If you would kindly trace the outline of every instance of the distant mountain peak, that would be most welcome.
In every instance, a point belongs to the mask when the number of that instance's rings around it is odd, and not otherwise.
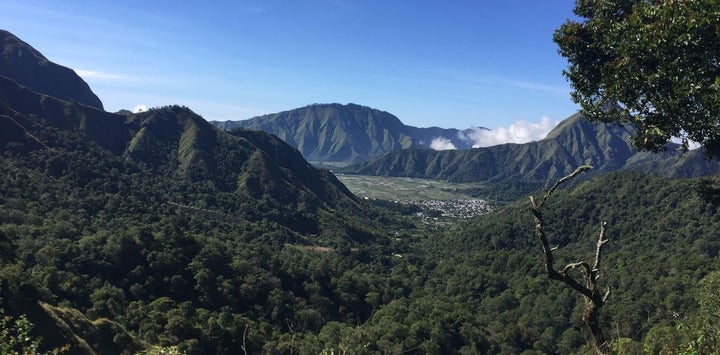
[[[3,56],[7,58],[7,62],[12,62],[15,60],[21,59],[26,56],[33,57],[42,61],[48,61],[47,58],[34,48],[11,33],[0,29],[0,36],[3,47]]]
[[[571,126],[576,124],[583,119],[579,113],[575,113],[577,114],[572,115],[555,126],[547,135],[544,139],[552,139],[557,138],[557,136],[561,134],[565,131]]]
[[[211,122],[216,126],[225,130],[237,128],[266,131],[275,135],[298,149],[307,160],[320,163],[338,163],[343,164],[366,161],[391,151],[409,148],[430,148],[433,141],[439,138],[458,149],[470,149],[473,143],[462,130],[435,127],[419,128],[403,124],[399,118],[387,112],[354,103],[342,104],[337,103],[323,104],[318,103],[295,109],[256,117],[240,121]]]
[[[68,101],[76,102],[102,110],[103,106],[101,101],[91,90],[87,83],[71,69],[57,64],[49,60],[37,50],[8,31],[0,30],[0,44],[2,48],[0,55],[0,76],[6,77],[31,90]]]

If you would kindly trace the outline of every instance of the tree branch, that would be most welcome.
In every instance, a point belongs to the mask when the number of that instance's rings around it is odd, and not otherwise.
[[[582,262],[571,263],[567,265],[562,269],[560,273],[564,275],[569,271],[577,267],[583,267],[584,270],[586,275],[590,275],[592,271],[587,263],[580,261]]]
[[[552,194],[560,185],[573,178],[579,174],[585,171],[592,169],[592,165],[584,165],[577,168],[574,172],[569,175],[564,177],[559,180],[547,191],[539,205],[538,208],[541,208],[544,204],[549,198]]]
[[[596,245],[595,262],[593,266],[593,270],[597,270],[601,262],[602,256],[602,246],[609,241],[608,240],[605,235],[606,231],[607,222],[602,222],[601,224],[599,237]]]
[[[558,180],[546,193],[538,204],[533,196],[529,196],[530,202],[530,209],[534,217],[535,225],[535,233],[542,247],[545,270],[549,278],[560,281],[584,296],[585,304],[583,319],[588,326],[593,338],[593,346],[597,354],[603,354],[609,351],[609,345],[599,324],[598,312],[610,295],[610,289],[602,296],[597,292],[597,281],[599,277],[599,269],[602,258],[602,248],[608,241],[606,234],[607,221],[601,223],[599,238],[596,245],[595,260],[592,267],[586,262],[579,262],[567,264],[559,273],[554,266],[554,257],[552,252],[558,248],[551,248],[546,235],[544,227],[545,223],[542,215],[541,208],[547,201],[554,191],[563,183],[573,178],[584,171],[591,169],[590,165],[585,165],[578,168],[571,174]],[[579,282],[568,274],[570,270],[581,267],[584,272],[584,284]]]

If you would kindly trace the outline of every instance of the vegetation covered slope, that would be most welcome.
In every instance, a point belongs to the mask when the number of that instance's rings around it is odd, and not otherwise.
[[[460,149],[466,149],[472,147],[472,141],[465,138],[464,132],[456,129],[445,129],[436,127],[420,128],[405,125],[396,117],[386,112],[354,104],[343,105],[337,104],[316,104],[301,108],[239,121],[212,122],[218,127],[227,130],[240,127],[252,130],[262,130],[276,135],[292,146],[297,147],[307,160],[315,162],[333,162],[350,163],[368,160],[388,152],[406,148],[429,147],[435,138],[444,138]]]
[[[643,348],[650,353],[677,353],[681,347],[695,341],[702,328],[702,313],[697,313],[698,282],[709,273],[718,270],[720,214],[717,207],[697,196],[695,180],[672,180],[636,173],[615,172],[594,178],[574,188],[561,191],[551,198],[545,214],[550,244],[559,248],[554,253],[560,268],[569,263],[592,260],[601,221],[608,221],[608,242],[601,268],[601,285],[611,290],[610,300],[602,310],[602,324],[615,343],[622,342],[633,349],[620,353],[639,353]],[[581,320],[582,302],[580,296],[560,283],[550,281],[544,273],[540,245],[534,235],[534,223],[527,198],[505,208],[478,218],[437,238],[429,238],[422,248],[424,271],[423,294],[406,305],[409,313],[425,313],[443,307],[453,310],[453,316],[445,318],[439,314],[415,320],[430,329],[445,329],[443,341],[466,338],[479,352],[517,354],[527,350],[531,353],[586,353],[589,336]],[[381,323],[380,310],[371,320]],[[414,329],[418,325],[408,322],[405,329]],[[715,329],[713,335],[717,341],[719,335]]]
[[[295,325],[283,323],[293,314],[272,310],[288,302],[297,302],[318,292],[328,297],[339,297],[325,287],[303,293],[297,289],[304,281],[288,274],[273,256],[281,252],[312,259],[313,251],[341,250],[348,257],[352,248],[362,261],[369,249],[387,247],[386,229],[393,223],[377,209],[355,198],[332,174],[311,167],[295,149],[267,133],[242,131],[232,134],[220,131],[189,110],[178,106],[161,108],[128,117],[112,114],[32,92],[7,79],[0,81],[0,123],[2,127],[2,184],[0,198],[0,229],[14,254],[3,260],[2,309],[32,317],[49,346],[63,347],[63,342],[102,353],[128,351],[143,344],[181,344],[194,352],[213,352],[222,345],[239,351],[237,333],[218,338],[216,328],[206,328],[209,317],[248,317],[262,326],[260,337],[247,341],[248,351],[256,352],[268,341],[288,332]],[[344,300],[329,301],[321,313],[312,313],[313,321],[351,319],[357,323],[370,312],[366,303],[349,298],[351,313],[338,311]],[[183,312],[201,312],[201,319],[179,312],[175,319],[196,322],[171,336],[164,330],[165,322],[153,318],[182,306]],[[340,273],[360,262],[349,258]],[[389,258],[389,250],[377,254]],[[58,332],[66,337],[49,336]]]
[[[38,51],[8,31],[0,30],[0,76],[5,76],[30,89],[38,92],[60,98],[64,100],[73,101],[103,110],[102,102],[91,90],[87,83],[78,76],[73,70],[50,61]]]
[[[28,319],[36,325],[30,336],[42,339],[40,351],[70,345],[70,353],[134,353],[155,345],[174,346],[187,353],[433,353],[452,354],[587,353],[587,336],[579,319],[579,297],[545,278],[526,200],[450,228],[416,227],[411,216],[398,216],[404,209],[387,202],[385,210],[356,199],[325,171],[310,168],[297,151],[269,134],[246,131],[227,133],[214,129],[187,108],[173,105],[136,115],[119,116],[30,91],[9,80],[0,81],[0,277],[1,341],[9,319]],[[718,268],[720,216],[717,206],[697,197],[695,180],[673,180],[635,173],[609,173],[555,193],[544,219],[559,262],[574,262],[592,256],[599,221],[608,221],[610,242],[600,274],[613,293],[603,312],[602,324],[627,353],[677,353],[684,350],[718,349],[717,321],[709,317],[720,309],[712,292],[720,287]],[[584,153],[597,148],[582,146]],[[594,158],[594,153],[576,159]]]
[[[46,144],[33,135],[33,129],[37,127],[44,128],[51,128],[62,131],[70,130],[80,132],[90,140],[115,154],[122,154],[130,137],[130,133],[124,123],[124,116],[116,115],[84,105],[80,105],[53,97],[32,91],[7,78],[0,77],[0,124],[3,128],[0,134],[0,145],[12,141],[25,144],[25,148],[41,147]]]
[[[276,201],[292,205],[325,206],[332,208],[339,202],[351,204],[355,203],[355,197],[331,174],[315,169],[304,160],[299,152],[275,137],[263,132],[249,131],[237,131],[226,133],[215,128],[189,109],[177,106],[160,109],[152,109],[146,112],[129,116],[127,122],[132,134],[125,154],[155,170],[187,177],[194,181],[211,181],[214,187],[225,192],[241,192],[254,198],[269,197]]]
[[[105,319],[120,324],[110,337],[91,347],[98,352],[112,348],[129,351],[134,343],[123,339],[124,329],[137,341],[147,344],[182,345],[184,350],[199,353],[216,352],[219,347],[241,352],[241,345],[254,354],[264,347],[282,349],[285,335],[315,331],[327,321],[363,322],[372,308],[364,299],[368,287],[375,288],[388,280],[375,279],[372,286],[360,286],[342,277],[349,269],[380,267],[390,258],[389,242],[380,231],[379,214],[371,207],[335,205],[334,210],[285,204],[266,196],[256,199],[241,193],[219,191],[207,183],[163,175],[91,146],[83,145],[81,136],[67,133],[62,146],[31,151],[3,150],[0,204],[0,229],[12,242],[16,256],[3,263],[2,308],[20,314],[27,314],[35,324],[46,324],[33,305],[41,302],[59,305],[73,315],[77,309],[83,315],[71,318],[81,325],[85,316],[94,324]],[[38,333],[49,341],[46,346],[61,346],[72,341],[49,337],[56,331]],[[375,261],[367,255],[384,256]],[[46,134],[35,131],[41,140]],[[79,150],[59,149],[80,146]]]
[[[170,178],[91,147],[87,152],[38,149],[29,153],[3,150],[0,204],[0,229],[11,241],[14,255],[3,264],[3,308],[32,315],[31,308],[14,307],[21,298],[59,305],[78,324],[110,321],[118,325],[112,338],[123,344],[177,345],[191,353],[226,351],[239,352],[314,353],[334,349],[389,353],[520,353],[525,350],[546,353],[582,352],[588,338],[579,319],[579,297],[545,278],[526,200],[448,230],[423,234],[368,206],[364,216],[357,210],[345,210],[344,222],[335,216],[334,223],[353,227],[332,229],[327,225],[319,234],[298,232],[277,219],[291,211],[267,199],[255,200],[185,179]],[[552,243],[559,246],[558,262],[574,262],[591,256],[600,220],[608,220],[610,242],[601,274],[614,293],[604,310],[603,324],[631,344],[673,349],[693,339],[697,313],[696,288],[701,278],[717,269],[719,210],[693,194],[695,181],[662,179],[639,174],[616,173],[592,179],[573,189],[558,192],[551,201],[546,218]],[[69,164],[63,175],[53,176],[53,159],[59,155]],[[689,329],[670,338],[658,335],[682,325]],[[66,145],[78,146],[81,137],[69,135]],[[392,238],[380,237],[379,228],[391,233]],[[109,350],[113,342],[97,342]]]
[[[633,132],[631,128],[604,124],[590,124],[576,114],[562,122],[541,141],[518,144],[507,144],[467,150],[435,151],[431,150],[409,149],[389,153],[372,161],[349,166],[343,171],[366,175],[378,175],[420,177],[462,182],[507,182],[511,180],[535,186],[540,186],[569,174],[579,166],[587,164],[595,167],[593,174],[601,173],[623,169],[637,171],[655,172],[670,177],[684,177],[708,175],[718,171],[718,162],[705,160],[701,151],[692,151],[683,157],[671,147],[664,154],[637,153],[628,142]]]

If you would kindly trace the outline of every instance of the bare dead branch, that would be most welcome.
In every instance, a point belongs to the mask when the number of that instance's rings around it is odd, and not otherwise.
[[[535,233],[542,247],[545,270],[550,279],[561,281],[569,287],[582,294],[585,302],[585,309],[583,315],[583,319],[587,325],[593,338],[593,346],[597,354],[603,354],[609,352],[609,343],[606,338],[599,323],[599,310],[607,300],[610,294],[610,289],[602,296],[597,292],[597,282],[599,278],[599,270],[602,257],[602,248],[608,241],[606,234],[607,222],[601,222],[599,238],[596,245],[595,258],[592,268],[588,263],[582,262],[571,263],[567,265],[559,272],[554,268],[554,257],[552,253],[557,247],[551,249],[544,228],[545,223],[540,209],[544,205],[555,190],[563,183],[573,178],[584,171],[591,169],[590,165],[585,165],[578,168],[571,174],[559,180],[546,192],[541,201],[537,203],[534,196],[530,196],[530,209],[534,217],[535,225]],[[581,268],[584,272],[582,283],[570,276],[568,272],[575,268]]]
[[[582,267],[584,272],[585,272],[585,275],[590,275],[592,271],[587,263],[580,261],[582,262],[571,263],[567,265],[562,269],[560,273],[564,275],[569,271],[577,267]]]
[[[560,185],[573,178],[579,174],[585,171],[592,169],[592,166],[588,165],[584,165],[579,167],[572,173],[564,177],[559,180],[547,191],[539,205],[538,208],[542,207],[552,194]]]
[[[599,237],[596,246],[595,261],[593,267],[594,270],[599,268],[601,262],[602,254],[602,246],[608,241],[605,235],[606,231],[607,222],[602,222],[601,224]]]
[[[247,337],[247,333],[249,326],[249,324],[246,324],[243,332],[241,350],[242,348],[243,353],[246,355],[248,354],[246,344]]]

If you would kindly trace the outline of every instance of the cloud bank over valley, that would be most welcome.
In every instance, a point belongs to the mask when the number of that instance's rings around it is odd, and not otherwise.
[[[549,132],[560,122],[558,121],[551,121],[550,117],[542,116],[539,122],[530,122],[523,120],[519,120],[513,123],[508,127],[497,127],[489,130],[476,128],[470,133],[466,134],[467,139],[474,142],[473,147],[477,148],[509,143],[525,143],[540,140],[546,137]]]
[[[452,150],[457,149],[455,145],[448,139],[443,137],[437,137],[432,140],[432,141],[430,145],[430,148],[436,150]]]
[[[553,121],[549,118],[543,115],[538,122],[530,122],[523,120],[519,120],[513,123],[508,127],[504,127],[500,126],[493,129],[489,129],[474,127],[469,130],[459,133],[459,138],[466,141],[473,142],[473,148],[485,147],[509,143],[525,143],[544,139],[547,135],[561,121]],[[429,147],[435,150],[452,150],[457,148],[451,141],[443,137],[435,137]]]

